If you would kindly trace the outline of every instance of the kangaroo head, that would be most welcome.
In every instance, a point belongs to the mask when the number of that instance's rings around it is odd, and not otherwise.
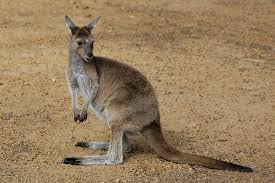
[[[92,21],[92,22],[85,26],[81,27],[76,26],[71,19],[67,16],[65,16],[65,21],[66,25],[69,30],[70,34],[70,44],[72,51],[73,51],[79,55],[84,61],[89,62],[93,59],[93,52],[94,36],[93,38],[92,32],[96,26],[97,22],[99,21],[100,17],[98,17]]]

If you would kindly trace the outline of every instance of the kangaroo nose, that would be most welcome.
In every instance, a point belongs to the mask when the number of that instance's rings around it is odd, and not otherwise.
[[[93,57],[93,53],[88,53],[88,56],[91,60]]]

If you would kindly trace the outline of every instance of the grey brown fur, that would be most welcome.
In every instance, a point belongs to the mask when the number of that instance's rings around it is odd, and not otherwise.
[[[181,152],[170,146],[163,137],[160,122],[160,118],[157,98],[151,85],[147,79],[137,70],[123,63],[108,58],[93,56],[93,47],[94,39],[91,33],[95,27],[99,17],[86,26],[80,28],[75,25],[69,17],[65,16],[65,21],[70,33],[69,50],[68,81],[72,97],[72,103],[74,120],[81,123],[87,119],[87,111],[90,106],[97,116],[106,121],[110,128],[111,138],[109,143],[105,142],[79,142],[76,146],[100,149],[108,149],[108,153],[104,156],[99,156],[73,157],[65,159],[63,163],[77,165],[110,164],[118,164],[123,162],[123,151],[129,151],[130,147],[128,143],[127,135],[135,133],[141,134],[159,156],[167,160],[177,163],[184,163],[204,166],[209,168],[248,172],[252,172],[251,168],[238,165],[202,156],[194,155]],[[77,97],[80,93],[84,100],[84,104],[81,110],[78,109],[77,102]]]

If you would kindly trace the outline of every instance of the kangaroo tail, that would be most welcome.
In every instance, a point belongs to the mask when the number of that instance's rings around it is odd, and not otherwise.
[[[219,160],[207,157],[191,154],[181,152],[170,146],[165,140],[162,134],[161,128],[160,125],[159,120],[156,120],[151,123],[143,128],[141,131],[141,133],[145,139],[161,158],[176,163],[180,163],[194,165],[198,165],[206,167],[212,169],[227,170],[231,171],[248,172],[254,172],[251,168]]]

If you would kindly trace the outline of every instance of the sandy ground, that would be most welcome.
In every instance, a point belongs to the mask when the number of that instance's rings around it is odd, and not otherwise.
[[[271,92],[275,57],[275,0],[174,0],[147,1],[143,0],[127,1],[117,0],[113,1],[101,0],[70,1],[36,0],[0,0],[0,142],[0,183],[28,182],[182,182],[271,182],[274,177],[274,163],[272,137],[272,113],[274,109]],[[68,32],[63,21],[64,15],[69,15],[78,25],[84,25],[100,14],[102,18],[96,29],[95,54],[121,60],[137,68],[148,77],[155,89],[159,99],[161,114],[161,119],[166,139],[180,150],[217,158],[252,167],[255,173],[245,173],[211,170],[202,167],[171,163],[158,158],[156,154],[144,143],[142,138],[137,136],[130,139],[134,149],[132,153],[125,153],[123,165],[113,166],[69,166],[61,163],[63,157],[99,154],[106,153],[102,151],[84,149],[73,147],[78,141],[101,140],[107,141],[109,137],[107,125],[90,112],[86,123],[80,125],[73,122],[69,92],[65,77],[68,53],[67,48]]]

